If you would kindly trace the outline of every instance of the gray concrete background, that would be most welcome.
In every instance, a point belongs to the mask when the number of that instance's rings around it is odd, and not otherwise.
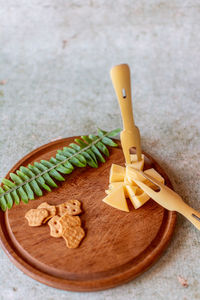
[[[200,210],[199,164],[200,160],[200,67],[200,2],[196,0],[140,1],[121,0],[103,1],[26,0],[0,0],[0,80],[6,80],[6,84],[0,86],[0,177],[4,176],[14,163],[33,149],[55,138],[94,132],[96,127],[111,129],[121,126],[120,112],[109,75],[110,66],[125,62],[131,66],[132,76],[135,120],[141,131],[143,149],[151,154],[165,168],[171,179],[177,192],[193,207]],[[113,289],[96,293],[74,293],[57,290],[38,283],[25,275],[10,262],[4,252],[0,251],[0,300],[37,299],[97,299],[102,300],[137,299],[141,300],[156,299],[171,299],[175,300],[200,299],[200,233],[187,221],[179,215],[175,232],[170,246],[161,258],[149,271],[130,283]],[[188,280],[189,287],[185,288],[177,280],[178,274]]]

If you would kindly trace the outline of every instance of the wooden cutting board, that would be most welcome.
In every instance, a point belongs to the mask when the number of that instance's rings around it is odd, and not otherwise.
[[[176,213],[167,211],[152,200],[148,202],[138,210],[131,208],[130,213],[122,212],[107,205],[101,201],[106,196],[104,191],[108,186],[109,171],[112,163],[124,165],[124,159],[121,147],[109,149],[111,154],[105,164],[101,164],[97,170],[89,167],[83,168],[78,168],[71,174],[67,175],[67,180],[63,183],[59,183],[59,187],[41,197],[31,201],[27,204],[21,203],[5,213],[0,212],[0,233],[1,245],[12,262],[27,275],[43,283],[56,288],[75,291],[95,291],[110,288],[129,281],[143,272],[157,260],[166,247],[173,233],[176,219]],[[50,236],[48,224],[40,227],[29,227],[24,215],[31,208],[35,208],[41,203],[45,201],[51,204],[56,205],[73,198],[82,202],[83,213],[81,219],[86,235],[79,248],[75,249],[66,249],[65,242],[62,238],[54,238]],[[9,172],[14,172],[21,165],[27,166],[31,162],[47,159],[55,155],[57,149],[61,149],[73,141],[75,137],[71,137],[49,143],[33,151],[18,162]],[[169,179],[164,171],[149,155],[145,154],[145,169],[153,167],[164,177],[167,185],[172,187]]]

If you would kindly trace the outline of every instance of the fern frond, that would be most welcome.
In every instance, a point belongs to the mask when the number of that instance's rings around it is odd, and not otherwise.
[[[32,165],[30,164],[26,167],[22,166],[14,173],[9,174],[10,179],[3,179],[0,188],[0,206],[3,211],[12,207],[13,203],[18,204],[22,201],[27,204],[29,200],[34,200],[37,195],[39,197],[43,195],[43,190],[50,191],[58,186],[55,181],[65,181],[66,177],[62,177],[64,175],[72,173],[75,167],[86,167],[87,165],[94,168],[98,168],[98,162],[105,163],[105,157],[109,157],[109,151],[107,146],[114,147],[119,146],[111,138],[115,136],[122,130],[118,129],[108,132],[98,129],[98,135],[81,136],[81,138],[77,139],[72,143],[61,150],[57,151],[56,157],[51,157],[49,161],[45,160],[41,160],[40,162],[36,162]]]

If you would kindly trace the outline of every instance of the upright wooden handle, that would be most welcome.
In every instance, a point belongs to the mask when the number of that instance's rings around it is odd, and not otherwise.
[[[126,64],[122,64],[113,67],[110,72],[112,81],[118,100],[120,106],[123,123],[124,129],[132,130],[132,129],[135,125],[134,126],[134,121],[132,109],[131,93],[130,72],[129,66]]]
[[[200,230],[200,212],[197,211],[188,205],[184,202],[183,201],[184,205],[183,203],[179,208],[181,209],[177,210],[177,211],[181,213],[184,216],[199,230]]]

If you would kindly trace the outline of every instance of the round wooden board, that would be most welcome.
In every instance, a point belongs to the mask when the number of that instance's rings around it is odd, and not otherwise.
[[[130,213],[122,212],[107,205],[101,201],[106,196],[104,191],[108,186],[109,171],[112,163],[124,165],[124,159],[121,147],[109,149],[111,154],[105,164],[101,164],[97,170],[89,167],[76,169],[71,175],[67,175],[67,180],[63,183],[59,183],[59,187],[39,198],[26,204],[22,202],[5,213],[0,212],[0,237],[2,246],[8,256],[14,264],[29,276],[43,283],[56,288],[74,291],[95,291],[113,287],[131,280],[143,272],[157,260],[166,247],[173,233],[176,219],[176,213],[167,211],[152,200],[148,202],[138,210],[131,208]],[[63,238],[54,238],[50,236],[48,224],[40,227],[29,227],[24,215],[31,208],[35,208],[41,203],[45,201],[51,204],[56,205],[72,198],[79,199],[82,203],[83,212],[81,219],[86,235],[79,248],[75,249],[67,249]],[[21,165],[27,166],[31,162],[47,159],[55,155],[57,149],[61,149],[73,141],[75,137],[71,137],[52,142],[41,147],[28,154],[13,167],[9,173],[15,171]],[[165,173],[160,167],[149,155],[145,154],[145,169],[153,167],[164,177],[167,185],[171,187],[171,183]]]

